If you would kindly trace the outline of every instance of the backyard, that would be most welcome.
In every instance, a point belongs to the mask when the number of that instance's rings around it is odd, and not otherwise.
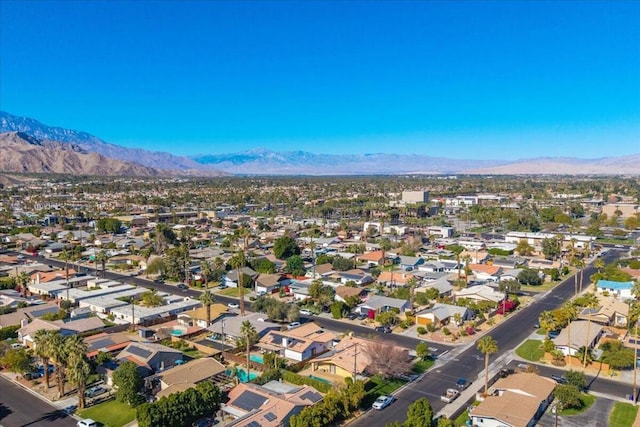
[[[113,399],[108,401],[91,407],[79,413],[80,416],[84,418],[90,418],[101,423],[103,427],[120,427],[125,425],[132,421],[136,418],[136,410],[127,404],[126,404]]]

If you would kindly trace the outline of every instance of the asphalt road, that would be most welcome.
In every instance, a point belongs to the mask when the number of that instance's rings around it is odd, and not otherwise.
[[[42,400],[33,396],[19,386],[0,376],[0,425],[4,427],[24,427],[31,426],[72,427],[76,426],[77,421],[73,418]]]
[[[409,404],[422,397],[426,397],[430,402],[435,413],[439,412],[446,404],[440,401],[439,397],[449,388],[455,385],[456,380],[461,377],[473,381],[483,381],[477,377],[484,369],[484,356],[478,351],[474,345],[463,351],[452,360],[445,364],[427,373],[421,380],[412,383],[394,396],[398,399],[392,404],[382,411],[371,410],[355,421],[351,426],[382,426],[394,421],[405,421]],[[533,326],[537,321],[541,312],[559,307],[573,296],[576,276],[572,276],[559,284],[545,296],[511,315],[509,319],[493,328],[490,334],[497,342],[499,349],[498,353],[491,356],[490,362],[503,355],[514,348],[531,334]],[[625,385],[615,383],[611,385],[611,394],[625,395]],[[595,268],[589,264],[584,270],[585,283],[588,283],[589,276],[595,272]],[[617,251],[610,251],[605,258],[605,262],[610,262],[618,256]]]

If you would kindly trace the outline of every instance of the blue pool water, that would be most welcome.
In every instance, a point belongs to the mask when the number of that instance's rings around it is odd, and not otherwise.
[[[323,378],[314,376],[313,375],[309,375],[309,378],[322,382],[327,384],[331,384],[331,382]]]
[[[258,375],[257,373],[251,372],[249,376],[249,379],[247,379],[247,375],[246,371],[242,369],[238,369],[238,378],[240,382],[245,383],[256,378]],[[229,376],[231,376],[231,370],[229,369],[224,372]]]
[[[264,364],[264,360],[262,356],[261,355],[251,354],[249,357],[250,360],[257,363]]]

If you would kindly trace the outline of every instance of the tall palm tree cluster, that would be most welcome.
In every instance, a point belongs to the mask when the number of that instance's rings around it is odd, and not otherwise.
[[[86,356],[87,345],[79,335],[63,336],[60,331],[42,330],[37,331],[34,338],[35,346],[35,354],[40,360],[44,368],[44,376],[47,389],[50,388],[50,373],[48,367],[51,362],[54,366],[59,397],[65,396],[65,380],[77,387],[79,409],[85,408],[86,404],[85,393],[87,381],[91,373],[91,366]]]

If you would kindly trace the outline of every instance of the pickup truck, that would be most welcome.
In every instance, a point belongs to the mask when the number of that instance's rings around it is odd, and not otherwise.
[[[460,394],[461,393],[457,390],[452,388],[450,388],[446,390],[446,392],[440,398],[440,400],[446,403],[450,403],[454,401]]]

